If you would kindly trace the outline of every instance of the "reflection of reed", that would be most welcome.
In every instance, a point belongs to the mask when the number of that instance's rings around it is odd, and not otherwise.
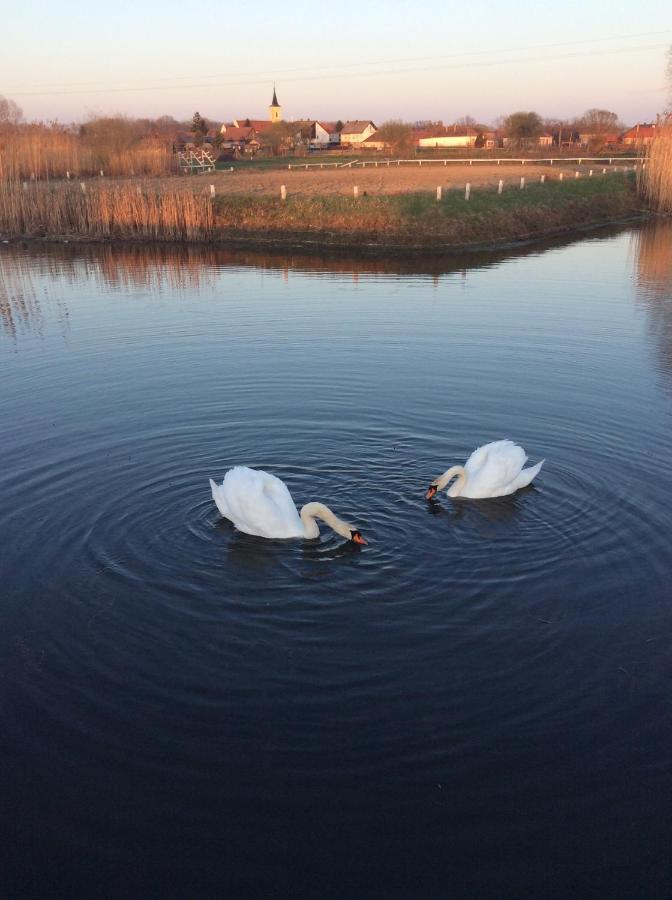
[[[278,273],[287,282],[293,274],[330,275],[346,274],[355,280],[361,276],[390,275],[429,275],[437,286],[441,276],[459,273],[465,276],[468,270],[493,265],[513,254],[509,251],[457,254],[441,258],[412,256],[406,257],[357,258],[350,255],[320,255],[228,248],[218,245],[179,243],[121,243],[90,244],[74,242],[67,244],[34,244],[20,253],[23,265],[38,273],[74,283],[92,278],[109,289],[122,290],[130,289],[188,291],[215,285],[222,267],[251,268]],[[515,251],[516,256],[540,252],[537,247]]]
[[[0,256],[0,318],[4,330],[14,338],[20,329],[40,331],[42,326],[42,318],[29,267],[22,264],[13,254],[2,252]]]
[[[649,317],[649,330],[657,340],[661,365],[668,374],[672,376],[672,220],[656,220],[639,230],[635,238],[635,270],[638,298],[646,306]]]

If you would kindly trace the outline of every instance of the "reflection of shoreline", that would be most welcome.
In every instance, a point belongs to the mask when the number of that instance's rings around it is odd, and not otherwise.
[[[330,277],[347,275],[357,282],[359,278],[415,275],[429,277],[438,285],[440,276],[460,275],[465,280],[471,270],[487,268],[513,258],[520,258],[571,245],[588,237],[583,233],[523,247],[437,256],[356,257],[346,253],[268,252],[229,249],[214,245],[155,243],[71,243],[35,242],[12,244],[0,248],[0,316],[5,331],[14,337],[20,328],[39,332],[44,324],[34,284],[35,277],[46,276],[57,282],[75,285],[89,279],[108,291],[130,292],[140,290],[153,293],[185,293],[226,288],[220,277],[223,270],[254,269],[278,275],[287,283],[294,276]],[[639,233],[641,272],[650,271],[657,256],[648,248],[658,244],[648,237],[652,226],[645,226]],[[608,240],[629,226],[621,226],[590,233],[590,241]],[[640,273],[640,283],[647,280]]]
[[[287,277],[289,273],[369,275],[445,275],[491,266],[509,258],[520,257],[570,245],[582,240],[605,240],[632,226],[621,224],[574,232],[548,240],[424,256],[421,252],[368,255],[359,255],[350,249],[331,248],[323,253],[309,247],[289,251],[260,248],[227,248],[213,244],[159,243],[100,243],[81,241],[58,243],[51,241],[30,241],[8,246],[0,256],[20,246],[20,254],[42,273],[77,279],[79,265],[94,264],[94,276],[99,274],[108,287],[157,287],[169,285],[173,289],[197,287],[207,281],[207,269],[234,268],[252,268],[282,273]]]
[[[657,219],[640,230],[634,236],[635,258],[635,272],[637,299],[646,308],[648,319],[648,327],[657,344],[660,365],[667,375],[672,377],[672,220]]]

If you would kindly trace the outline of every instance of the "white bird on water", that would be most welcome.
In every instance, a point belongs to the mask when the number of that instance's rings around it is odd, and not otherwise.
[[[476,449],[471,455],[464,466],[454,465],[432,482],[426,494],[426,499],[431,499],[435,494],[448,486],[447,495],[451,497],[462,497],[474,499],[494,498],[509,495],[530,484],[542,467],[544,460],[526,469],[522,468],[527,460],[525,450],[510,440],[501,440],[486,444]]]
[[[320,519],[339,535],[362,546],[367,543],[357,527],[340,520],[324,503],[312,502],[304,505],[299,512],[285,483],[277,477],[262,470],[256,470],[243,466],[237,466],[227,471],[221,486],[210,479],[212,496],[221,515],[231,521],[237,530],[248,534],[266,538],[318,538],[320,533],[316,519]]]

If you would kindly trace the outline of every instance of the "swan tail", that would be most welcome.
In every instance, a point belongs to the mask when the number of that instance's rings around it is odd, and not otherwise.
[[[546,459],[542,459],[541,461],[533,466],[522,470],[520,475],[518,487],[523,487],[529,485],[538,474],[542,467]]]
[[[230,515],[226,503],[222,494],[222,490],[221,486],[217,484],[210,477],[209,482],[213,499],[221,515],[230,520]]]

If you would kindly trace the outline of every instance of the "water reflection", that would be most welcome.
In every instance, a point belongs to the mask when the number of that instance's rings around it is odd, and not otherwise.
[[[647,310],[649,331],[656,341],[659,365],[667,376],[672,376],[672,220],[656,220],[634,233],[635,259],[635,274],[638,299]]]
[[[18,329],[39,333],[43,325],[40,296],[59,302],[63,320],[67,320],[67,308],[62,298],[50,295],[56,286],[90,284],[108,291],[187,295],[221,287],[222,270],[253,269],[279,274],[285,284],[295,275],[330,276],[348,275],[356,287],[362,276],[392,276],[421,275],[429,278],[435,289],[439,288],[443,276],[459,275],[465,285],[471,271],[497,265],[507,258],[537,255],[550,248],[562,247],[575,242],[577,238],[562,238],[542,244],[501,251],[483,251],[440,256],[376,257],[345,255],[335,249],[327,253],[273,252],[194,244],[39,244],[11,244],[0,249],[0,317],[4,331],[15,337]],[[594,240],[608,239],[614,235],[614,229],[598,232]],[[48,280],[41,296],[34,284],[40,277]],[[646,248],[654,243],[649,237]]]
[[[16,258],[6,253],[0,253],[0,319],[4,331],[15,338],[19,329],[30,330],[40,332],[43,322],[30,269],[26,266],[16,264]]]

